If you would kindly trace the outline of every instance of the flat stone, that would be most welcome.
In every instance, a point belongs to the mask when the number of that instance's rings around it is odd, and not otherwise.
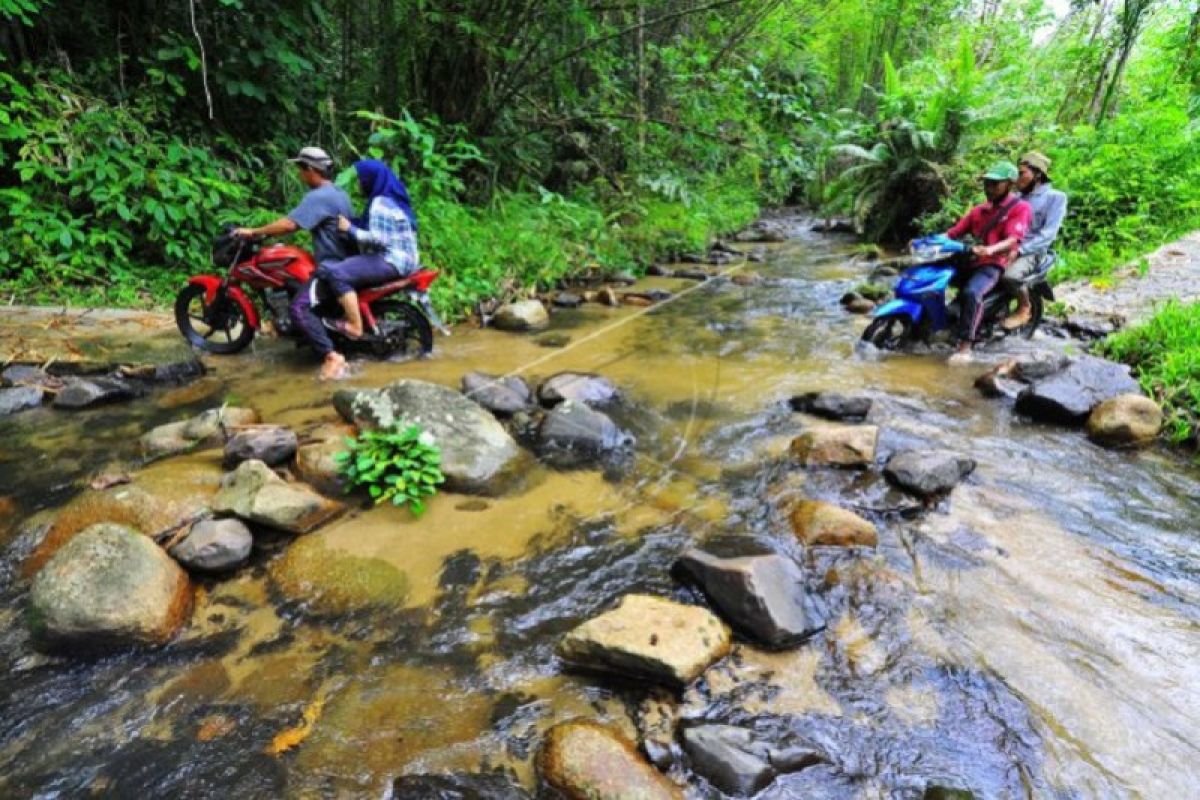
[[[554,375],[542,382],[537,391],[538,400],[543,406],[550,407],[567,400],[593,406],[601,406],[621,400],[621,393],[612,381],[602,376],[590,373],[562,372]]]
[[[798,644],[821,629],[809,621],[805,605],[803,570],[790,559],[778,554],[729,558],[721,558],[697,549],[690,549],[681,555],[676,567],[699,585],[718,612],[734,626],[774,648]]]
[[[109,649],[141,644],[159,645],[169,640],[191,615],[192,593],[187,574],[146,535],[125,526],[104,523],[90,526],[57,551],[35,577],[30,595],[29,624],[35,639],[54,648]]]
[[[761,791],[775,779],[777,772],[770,763],[768,749],[765,745],[755,742],[753,733],[748,729],[725,725],[703,725],[686,729],[683,733],[683,744],[695,771],[723,793],[736,797],[749,797]]]
[[[305,485],[287,483],[261,461],[249,460],[241,463],[238,468],[222,477],[221,487],[213,501],[213,511],[219,514],[233,514],[247,521],[298,534],[310,531],[341,513],[344,506],[323,497]]]
[[[831,424],[812,427],[806,430],[792,442],[791,451],[794,458],[804,466],[864,467],[874,464],[879,427],[868,425],[839,425]]]
[[[529,409],[533,404],[532,392],[527,383],[517,375],[499,376],[477,371],[465,373],[462,379],[462,391],[464,395],[498,416],[509,416]]]
[[[947,450],[906,450],[894,454],[888,461],[884,469],[885,476],[896,485],[909,492],[925,498],[937,497],[949,492],[975,469],[977,463],[972,459]]]
[[[55,408],[73,410],[133,399],[137,393],[125,382],[107,378],[97,378],[93,380],[76,379],[69,380],[66,386],[55,397],[53,403]]]
[[[1105,400],[1123,394],[1140,394],[1140,387],[1130,375],[1127,366],[1090,356],[1080,356],[1064,369],[1034,383],[1018,396],[1015,407],[1017,412],[1041,421],[1068,424],[1082,424],[1093,408]]]
[[[682,800],[683,792],[644,760],[632,742],[616,729],[596,722],[584,720],[571,720],[555,725],[546,734],[537,758],[538,770],[543,780],[568,800]]]
[[[1123,394],[1103,401],[1092,410],[1087,421],[1088,436],[1097,443],[1116,447],[1145,445],[1151,442],[1158,436],[1163,424],[1163,413],[1160,407],[1151,399],[1139,394]]]
[[[582,296],[566,291],[557,293],[552,302],[556,307],[571,308],[576,308],[584,302]]]
[[[550,323],[549,315],[544,305],[538,300],[524,300],[503,305],[497,309],[492,319],[492,326],[500,330],[515,332],[522,332],[542,330],[548,327]]]
[[[187,568],[208,572],[223,572],[237,568],[246,562],[252,550],[253,538],[247,526],[237,519],[210,520],[197,521],[183,539],[170,550],[170,555]]]
[[[791,520],[794,532],[800,541],[809,546],[858,546],[875,547],[878,539],[876,526],[853,512],[823,501],[807,500],[796,504],[791,513]]]
[[[695,680],[710,666],[729,652],[732,640],[729,629],[714,615],[705,609],[649,595],[631,594],[623,597],[617,607],[582,624],[567,634],[559,643],[558,653],[564,660],[577,665],[665,683],[679,687],[685,686]]]
[[[336,392],[332,401],[343,418],[361,429],[376,429],[416,425],[431,435],[441,452],[440,468],[446,479],[445,490],[481,494],[495,494],[501,491],[520,464],[522,453],[516,442],[496,418],[479,404],[448,387],[416,380],[402,380],[380,390],[344,390]]]
[[[818,416],[832,420],[845,420],[856,421],[864,419],[869,413],[872,405],[872,398],[860,395],[846,395],[834,392],[808,392],[791,398],[790,403],[793,410]]]
[[[0,389],[0,417],[9,415],[24,410],[40,406],[45,394],[44,390],[36,386],[16,386],[11,388]]]
[[[248,460],[258,460],[270,466],[283,464],[292,459],[298,449],[298,440],[296,434],[286,427],[277,425],[255,425],[241,428],[226,442],[224,450],[224,464],[227,469]]]

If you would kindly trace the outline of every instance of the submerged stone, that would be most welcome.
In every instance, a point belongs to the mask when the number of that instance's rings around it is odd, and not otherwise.
[[[53,404],[56,408],[72,410],[92,407],[99,405],[133,399],[138,393],[126,382],[108,378],[98,378],[91,380],[76,378],[68,381],[66,386],[55,396]]]
[[[727,725],[704,725],[686,729],[683,734],[683,743],[694,770],[725,794],[737,797],[746,797],[756,794],[772,782],[778,773],[770,763],[768,749],[764,744],[756,742],[751,730]]]
[[[832,392],[809,392],[791,398],[790,403],[793,410],[818,416],[832,420],[860,420],[865,418],[870,411],[872,404],[871,398],[860,395],[848,395]]]
[[[36,386],[16,386],[16,387],[0,389],[0,417],[5,416],[24,410],[40,406],[45,394],[44,390]]]
[[[537,759],[538,770],[544,781],[569,800],[682,800],[684,793],[642,758],[633,744],[620,732],[608,726],[585,720],[573,720],[557,724],[547,732]]]
[[[97,524],[80,533],[56,553],[35,577],[30,597],[29,624],[35,638],[47,645],[106,649],[138,644],[163,644],[185,623],[191,611],[192,593],[187,574],[149,538],[136,530],[113,524]]]
[[[320,614],[339,614],[374,608],[397,608],[403,606],[408,597],[410,585],[407,574],[389,562],[382,559],[359,556],[329,547],[319,534],[295,540],[269,567],[271,577],[282,593],[290,599],[304,604]]]
[[[565,467],[576,467],[588,464],[621,447],[625,439],[617,425],[605,414],[580,403],[569,401],[557,406],[545,415],[537,429],[536,446],[538,454],[556,466]]]
[[[705,609],[649,595],[631,594],[623,597],[617,607],[582,624],[567,634],[559,643],[558,653],[564,660],[577,665],[682,686],[689,684],[698,677],[713,663],[728,654],[732,644],[730,630],[714,615]]]
[[[807,500],[797,503],[790,516],[795,535],[807,546],[859,546],[874,547],[877,543],[877,532],[874,524],[853,512],[822,501]]]

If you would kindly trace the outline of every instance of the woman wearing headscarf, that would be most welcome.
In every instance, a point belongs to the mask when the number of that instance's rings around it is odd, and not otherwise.
[[[339,216],[338,229],[355,240],[362,254],[337,262],[330,262],[318,268],[316,278],[325,281],[337,297],[346,315],[342,331],[353,339],[363,335],[363,325],[356,290],[388,282],[411,274],[419,268],[419,253],[416,240],[417,224],[406,186],[383,161],[362,160],[353,164],[366,202],[363,215],[354,220]],[[345,358],[329,345],[320,376],[327,379],[340,377],[345,369]]]

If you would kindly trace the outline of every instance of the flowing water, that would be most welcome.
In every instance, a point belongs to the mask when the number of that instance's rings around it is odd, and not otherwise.
[[[359,510],[295,542],[263,536],[250,566],[229,579],[201,581],[192,627],[163,650],[85,659],[52,657],[32,650],[22,623],[30,539],[8,523],[0,575],[0,795],[16,797],[435,797],[432,774],[460,774],[474,797],[508,796],[537,785],[532,760],[542,731],[557,721],[578,716],[607,720],[635,736],[649,696],[688,722],[711,720],[802,734],[825,749],[831,762],[778,778],[762,798],[920,797],[928,786],[969,789],[978,797],[1189,797],[1200,788],[1200,471],[1166,452],[1119,453],[1095,447],[1076,431],[1031,425],[971,388],[975,370],[952,370],[937,356],[860,357],[853,346],[864,320],[845,317],[835,301],[869,269],[852,258],[850,241],[802,235],[770,250],[758,285],[650,279],[645,286],[689,291],[653,311],[596,307],[556,314],[553,336],[459,330],[426,362],[363,365],[353,384],[375,387],[404,376],[454,385],[471,368],[541,377],[566,369],[603,373],[628,393],[618,420],[638,437],[633,460],[605,471],[532,468],[500,499],[440,494],[420,520],[393,509]],[[770,550],[791,554],[807,568],[809,590],[829,621],[826,631],[796,650],[772,654],[745,643],[680,698],[565,668],[552,653],[561,634],[633,590],[699,601],[669,575],[673,557],[695,541],[738,552]],[[214,373],[197,384],[130,405],[72,415],[39,409],[2,424],[0,495],[9,523],[64,504],[81,519],[104,512],[79,488],[99,467],[133,461],[139,432],[229,399],[256,407],[265,419],[306,431],[337,420],[312,365],[283,343],[269,343],[244,356],[213,360]],[[872,475],[800,470],[787,463],[785,446],[805,422],[785,405],[791,394],[816,389],[864,391],[874,397],[881,457],[903,446],[936,444],[970,454],[980,467],[938,508],[920,513]],[[796,494],[841,502],[881,523],[876,553],[802,551],[780,509]],[[134,475],[134,489],[170,496],[211,492],[221,472],[218,452],[161,461]],[[720,796],[694,777],[675,748],[662,762],[697,797]]]

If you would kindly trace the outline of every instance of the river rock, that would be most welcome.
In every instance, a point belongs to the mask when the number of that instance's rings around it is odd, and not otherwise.
[[[621,294],[621,300],[624,305],[636,307],[649,307],[655,305],[655,300],[641,293],[626,292]]]
[[[206,446],[222,444],[233,429],[257,423],[260,421],[258,413],[252,409],[239,407],[223,406],[205,411],[188,421],[181,434],[187,438],[194,440]]]
[[[343,390],[335,393],[333,403],[344,419],[362,429],[386,428],[394,426],[417,425],[432,436],[441,452],[440,468],[446,479],[445,488],[451,491],[482,494],[494,494],[501,490],[506,479],[519,463],[521,452],[517,444],[497,419],[480,405],[447,387],[415,380],[402,380],[380,390]]]
[[[577,308],[583,303],[583,299],[580,295],[570,292],[563,291],[555,295],[552,302],[554,306],[565,308]]]
[[[53,404],[56,408],[72,410],[87,408],[103,404],[128,400],[135,397],[136,393],[130,385],[122,381],[108,378],[98,378],[90,380],[76,378],[68,381],[65,387],[55,396]]]
[[[797,537],[807,546],[857,546],[874,547],[877,543],[877,531],[874,524],[853,512],[823,501],[807,500],[796,504],[791,513],[792,527]]]
[[[879,427],[868,425],[829,425],[813,426],[792,441],[791,450],[793,457],[804,466],[865,467],[874,464]]]
[[[223,461],[226,468],[232,468],[246,460],[258,460],[270,466],[280,465],[290,460],[297,453],[298,441],[296,434],[286,427],[277,425],[255,425],[244,427],[239,430],[225,444]]]
[[[764,743],[756,742],[753,732],[747,729],[728,725],[703,725],[686,729],[683,733],[683,745],[691,761],[692,768],[723,793],[736,797],[749,797],[759,792],[773,781],[778,773],[769,761],[769,749]]]
[[[86,529],[59,550],[36,575],[30,596],[29,625],[36,639],[53,646],[108,649],[138,644],[160,644],[168,641],[191,614],[192,594],[187,574],[148,537],[132,529],[115,524],[99,524]]]
[[[1124,394],[1104,400],[1092,410],[1087,421],[1087,430],[1089,438],[1098,443],[1113,446],[1135,446],[1147,444],[1156,438],[1163,425],[1163,414],[1161,408],[1151,399],[1139,394]]]
[[[57,380],[41,369],[33,366],[17,364],[6,367],[0,374],[0,386],[8,387],[25,386],[50,386]]]
[[[731,646],[731,632],[717,617],[705,609],[649,595],[630,594],[623,597],[617,607],[585,622],[567,634],[559,643],[558,654],[565,660],[577,665],[665,683],[680,687],[690,684],[715,662],[728,654]]]
[[[675,273],[673,269],[665,265],[659,264],[652,264],[647,270],[647,274],[651,276],[664,277],[673,277]]]
[[[637,282],[637,277],[631,273],[626,271],[619,271],[607,277],[607,280],[612,283],[620,285],[631,285]]]
[[[293,471],[296,477],[325,494],[332,495],[341,495],[345,488],[341,465],[337,459],[338,454],[348,449],[346,439],[353,436],[355,432],[351,425],[323,425],[307,435],[307,440],[297,449]]]
[[[549,315],[544,305],[538,300],[523,300],[503,305],[497,309],[492,319],[492,326],[500,330],[515,332],[522,332],[543,330],[549,326],[550,322]]]
[[[534,800],[534,796],[521,787],[512,776],[498,770],[494,772],[438,774],[418,774],[401,776],[393,782],[390,797],[394,800]]]
[[[1140,394],[1140,387],[1129,374],[1129,367],[1087,355],[1074,359],[1065,369],[1037,381],[1020,393],[1016,402],[1016,411],[1040,421],[1070,424],[1081,424],[1094,407],[1105,400],[1123,394]]]
[[[302,484],[290,484],[274,473],[265,463],[255,460],[241,462],[236,470],[225,475],[221,481],[221,488],[213,500],[213,511],[219,514],[233,514],[245,520],[293,533],[307,533],[340,513],[343,509],[341,504],[328,500]]]
[[[555,725],[547,732],[537,758],[538,770],[543,780],[568,800],[682,800],[683,794],[679,789],[643,759],[633,744],[620,732],[609,726],[586,720],[572,720]]]
[[[555,407],[546,414],[537,428],[535,448],[540,456],[557,466],[574,467],[589,463],[622,446],[626,439],[615,423],[605,414],[580,403],[568,401]]]
[[[252,533],[240,520],[234,519],[209,520],[196,522],[185,537],[170,550],[170,555],[187,568],[208,572],[224,572],[242,565],[249,557],[253,543]]]
[[[543,406],[550,407],[567,400],[592,406],[601,406],[621,400],[621,393],[614,383],[605,377],[591,373],[563,372],[554,375],[542,382],[537,391],[537,398]]]
[[[620,299],[615,291],[610,287],[604,287],[596,292],[595,302],[608,306],[613,307],[620,305]]]
[[[871,398],[861,395],[848,395],[832,392],[808,392],[791,398],[790,403],[793,410],[818,416],[832,420],[862,421],[870,411],[872,404]]]
[[[303,604],[305,608],[320,614],[338,616],[366,610],[403,607],[412,588],[407,573],[383,558],[358,555],[327,544],[324,531],[298,539],[289,545],[282,555],[269,563],[268,572],[274,584],[285,598]]]
[[[847,312],[855,314],[867,314],[874,310],[876,306],[875,302],[860,296],[845,304],[845,308]]]
[[[45,394],[44,390],[36,386],[16,386],[16,387],[0,389],[0,417],[9,415],[14,413],[41,405]]]
[[[774,647],[796,645],[820,629],[809,622],[805,606],[804,576],[800,568],[791,559],[777,554],[731,558],[720,558],[694,548],[682,553],[675,567],[700,586],[717,611],[737,628]]]
[[[896,485],[909,492],[925,498],[932,498],[949,492],[975,469],[977,463],[972,459],[946,450],[906,450],[894,454],[888,461],[884,469],[885,476]]]
[[[509,416],[528,409],[533,405],[531,388],[520,376],[512,375],[501,377],[482,372],[474,371],[465,374],[462,379],[462,393],[497,416]]]

